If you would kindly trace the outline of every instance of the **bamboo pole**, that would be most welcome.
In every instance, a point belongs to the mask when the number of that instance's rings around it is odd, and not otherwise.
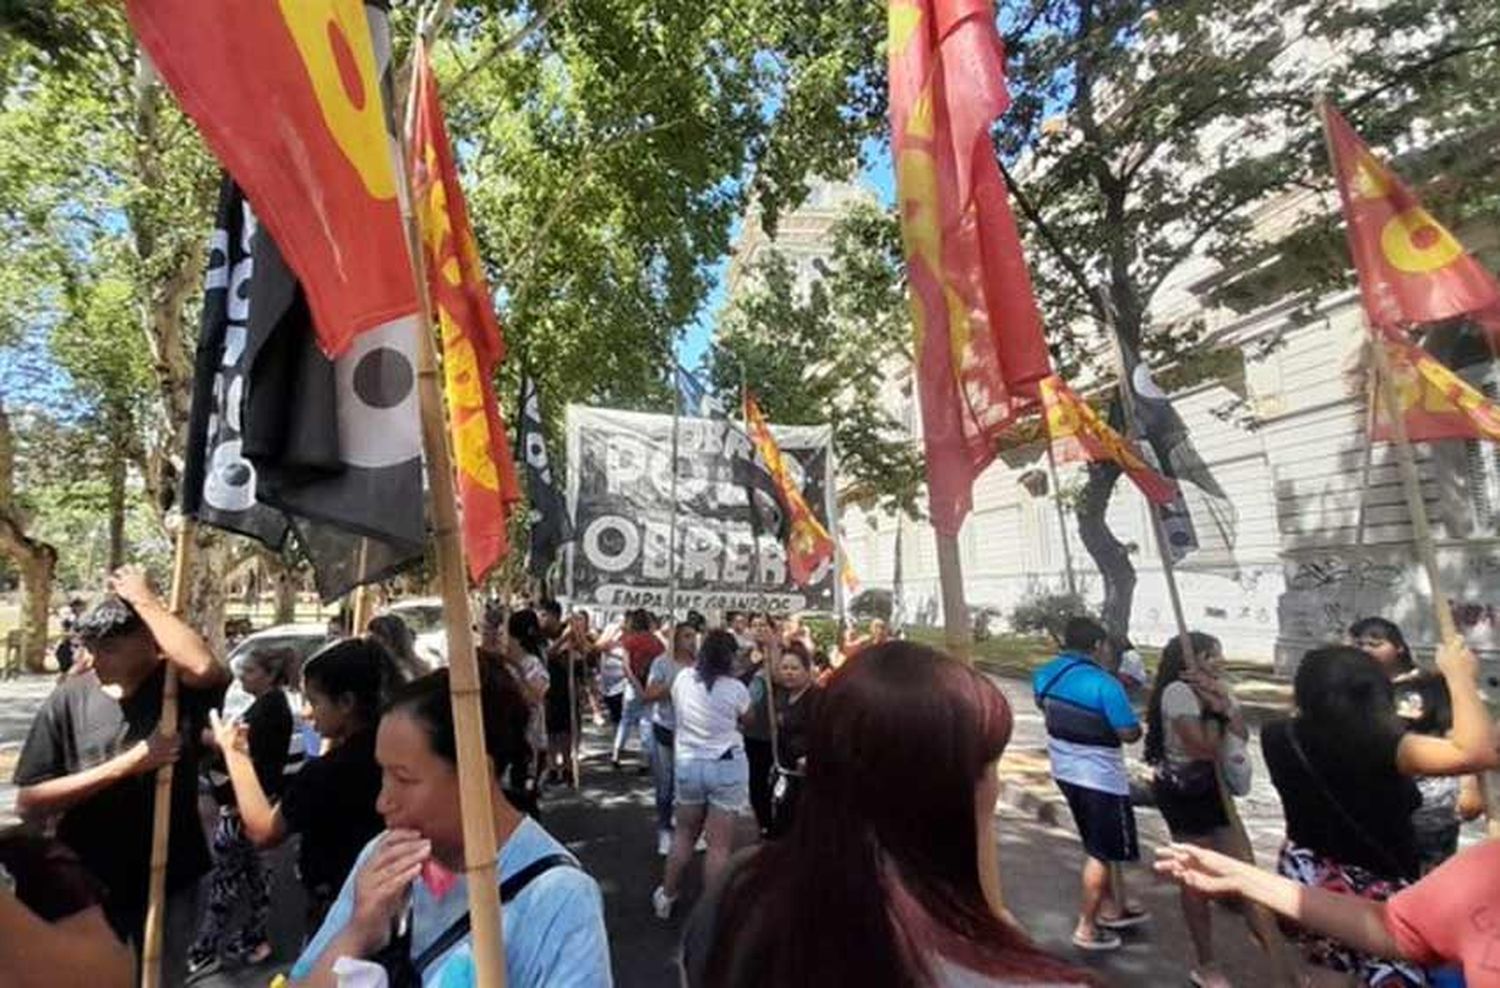
[[[1049,435],[1045,442],[1052,499],[1057,517],[1062,543],[1066,572],[1067,585],[1070,595],[1077,597],[1078,592],[1066,516],[1060,497],[1060,489],[1055,455]]]
[[[432,507],[438,579],[444,606],[451,698],[455,727],[464,852],[464,873],[467,881],[476,985],[480,988],[505,988],[506,976],[501,909],[496,878],[497,850],[492,796],[493,780],[484,738],[480,680],[472,627],[463,544],[460,533],[452,459],[437,360],[425,260],[403,153],[410,143],[416,100],[409,98],[401,148],[392,152],[397,171],[409,259],[418,298],[418,382],[424,452]]]
[[[359,637],[364,634],[371,619],[374,602],[373,588],[368,584],[361,584],[354,590],[351,611],[351,620],[350,637]],[[358,553],[358,577],[362,579],[366,571],[369,545],[369,537],[361,537]]]
[[[170,812],[174,767],[170,762],[157,770],[153,806],[152,840],[149,870],[148,901],[142,945],[141,985],[145,988],[155,988],[164,983],[161,968],[166,903],[165,886],[171,818]],[[180,618],[185,610],[194,521],[184,515],[177,535],[168,604],[172,613]],[[176,667],[167,660],[164,674],[162,703],[157,732],[168,737],[178,734],[179,687]]]
[[[577,649],[570,648],[568,652],[568,691],[570,724],[569,769],[573,789],[577,790],[580,785],[579,767],[580,723],[576,688],[577,680]]]

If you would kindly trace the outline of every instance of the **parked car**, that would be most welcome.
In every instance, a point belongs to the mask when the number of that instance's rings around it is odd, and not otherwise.
[[[411,630],[415,638],[415,647],[418,655],[435,667],[447,665],[447,645],[443,603],[439,597],[423,597],[397,601],[386,607],[383,613],[399,617]]]
[[[239,686],[238,678],[243,662],[250,653],[264,649],[290,648],[297,656],[299,663],[304,663],[330,642],[326,624],[302,623],[277,625],[245,636],[229,652],[227,662],[236,677],[225,698],[224,713],[226,718],[237,716],[248,708],[253,699]]]

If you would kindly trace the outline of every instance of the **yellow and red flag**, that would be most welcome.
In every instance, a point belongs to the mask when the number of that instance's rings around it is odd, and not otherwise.
[[[1322,115],[1345,216],[1348,241],[1358,275],[1365,310],[1373,327],[1400,328],[1474,315],[1495,326],[1500,315],[1500,284],[1420,202],[1394,172],[1377,158],[1336,110],[1324,103]]]
[[[831,564],[835,553],[834,541],[810,509],[788,467],[767,422],[753,397],[747,392],[744,397],[744,416],[749,437],[774,481],[788,520],[786,546],[789,572],[798,586],[806,586],[816,581],[824,569]]]
[[[1398,409],[1404,417],[1408,439],[1420,441],[1462,438],[1500,442],[1500,408],[1421,347],[1409,341],[1397,330],[1375,328],[1375,345],[1384,345],[1396,390]],[[1382,389],[1375,389],[1376,413],[1372,438],[1382,441],[1392,441],[1394,437],[1390,412],[1384,402]]]
[[[1112,428],[1058,376],[1052,374],[1039,384],[1049,439],[1060,458],[1065,460],[1112,461],[1121,468],[1149,501],[1155,504],[1171,504],[1180,493],[1176,483],[1153,468],[1141,455],[1136,447]]]
[[[223,165],[250,199],[306,291],[321,348],[332,357],[341,354],[356,335],[413,314],[418,306],[401,219],[392,151],[394,140],[381,91],[390,49],[384,10],[355,0],[127,0],[126,11],[143,49]]]
[[[506,353],[460,186],[436,86],[425,50],[418,46],[411,107],[410,164],[430,296],[441,335],[446,401],[454,453],[465,550],[471,579],[476,583],[508,552],[507,524],[510,505],[520,500],[519,480],[494,391],[494,371]]]
[[[972,507],[973,480],[995,457],[996,441],[1018,415],[1037,408],[1039,382],[1051,373],[1041,322],[990,135],[991,125],[1010,103],[1003,72],[1004,55],[990,0],[889,0],[888,46],[891,124],[914,328],[932,523],[940,535],[955,536]]]

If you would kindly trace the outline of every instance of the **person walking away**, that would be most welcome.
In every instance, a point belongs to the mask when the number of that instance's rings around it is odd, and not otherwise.
[[[654,783],[659,855],[665,856],[670,852],[674,827],[673,814],[675,767],[675,719],[671,697],[671,691],[679,675],[693,668],[698,654],[698,633],[692,625],[680,622],[674,629],[672,653],[658,656],[650,665],[642,696],[650,707],[652,751],[650,757]]]
[[[513,612],[507,622],[506,635],[501,643],[505,666],[515,678],[529,705],[531,713],[527,729],[527,742],[532,748],[532,758],[528,764],[527,788],[535,795],[539,795],[538,782],[547,757],[547,737],[545,699],[551,681],[543,657],[547,651],[547,643],[537,613],[529,609],[521,609]],[[527,812],[535,812],[536,806],[523,806]]]
[[[416,970],[413,983],[432,988],[475,983],[454,721],[446,668],[401,687],[380,720],[377,751],[384,778],[378,804],[387,829],[364,847],[334,906],[292,970],[293,983],[310,988],[333,988],[340,983],[335,964],[378,975],[376,958],[408,960]],[[486,665],[481,670],[481,706],[486,749],[491,760],[491,810],[498,846],[494,867],[500,888],[506,983],[511,988],[608,988],[612,983],[601,892],[572,855],[539,824],[510,803],[501,784],[510,765],[530,759],[526,737],[531,707],[515,680]]]
[[[106,891],[65,845],[19,826],[0,831],[0,968],[6,988],[130,988],[133,984],[134,965],[131,951],[117,938],[101,906]]]
[[[1400,627],[1384,618],[1368,617],[1354,623],[1349,630],[1350,641],[1378,663],[1395,688],[1395,710],[1410,731],[1425,735],[1443,737],[1452,729],[1452,706],[1443,675],[1418,669]],[[1456,852],[1460,821],[1476,818],[1483,810],[1483,799],[1477,776],[1423,776],[1415,779],[1422,803],[1413,813],[1412,822],[1418,848],[1420,873],[1426,874]]]
[[[226,962],[259,966],[273,955],[267,928],[270,909],[270,881],[255,845],[246,834],[235,803],[233,787],[227,774],[210,771],[219,812],[212,839],[214,862],[210,875],[208,907],[188,956],[188,973],[196,979],[217,970]],[[239,718],[248,732],[249,755],[262,790],[272,799],[280,795],[293,731],[292,713],[284,690],[287,665],[293,654],[289,649],[268,649],[250,653],[239,672],[240,686],[254,700]],[[231,914],[241,902],[246,909],[238,929],[230,928]]]
[[[652,894],[652,904],[658,918],[669,919],[680,890],[682,873],[693,856],[699,834],[707,834],[708,845],[704,867],[705,887],[717,880],[728,864],[736,816],[744,812],[748,801],[748,770],[739,718],[750,708],[750,696],[744,685],[731,674],[739,646],[732,633],[717,629],[706,635],[693,671],[676,677],[670,693],[676,720],[674,746],[676,772],[675,828],[662,883]]]
[[[75,635],[78,623],[86,611],[86,603],[82,598],[75,596],[69,600],[68,608],[61,620],[62,635],[54,650],[54,656],[58,669],[60,678],[66,677],[74,665],[77,646]]]
[[[1464,775],[1488,769],[1500,762],[1491,734],[1492,726],[1476,687],[1477,661],[1457,637],[1439,647],[1437,659],[1453,704],[1453,728],[1448,739],[1411,733],[1395,712],[1393,687],[1383,667],[1360,650],[1345,645],[1312,649],[1300,662],[1294,680],[1295,715],[1263,725],[1260,740],[1271,779],[1280,796],[1286,821],[1286,840],[1278,860],[1278,873],[1304,886],[1350,892],[1373,901],[1385,901],[1417,878],[1421,867],[1411,815],[1420,803],[1415,777]],[[1386,988],[1426,983],[1422,970],[1406,961],[1369,955],[1307,930],[1295,936],[1310,966],[1313,984],[1347,984],[1352,976],[1358,983]]]
[[[314,656],[303,666],[304,714],[329,747],[320,757],[309,759],[295,775],[285,777],[279,802],[272,802],[257,774],[244,724],[228,723],[214,715],[213,734],[225,760],[245,834],[260,849],[276,846],[299,834],[298,875],[308,896],[308,929],[317,929],[364,844],[380,831],[382,823],[375,806],[382,778],[374,753],[376,727],[383,698],[400,677],[384,647],[363,637],[340,641]]]
[[[817,690],[812,658],[805,644],[798,638],[785,645],[778,659],[775,710],[777,725],[777,755],[772,788],[770,838],[780,838],[788,833],[799,801],[806,770],[807,739],[814,710],[814,694]]]
[[[1374,901],[1353,892],[1309,887],[1212,850],[1190,845],[1174,845],[1160,850],[1157,871],[1206,896],[1241,899],[1261,905],[1314,934],[1340,942],[1352,952],[1366,956],[1398,958],[1415,969],[1459,965],[1466,988],[1500,988],[1500,964],[1496,964],[1500,935],[1493,918],[1500,914],[1500,840],[1490,839],[1466,849],[1433,872],[1384,901]]]
[[[110,593],[78,622],[78,642],[93,667],[60,683],[40,708],[32,724],[15,770],[18,815],[36,825],[55,822],[57,836],[105,887],[105,914],[120,940],[141,946],[147,902],[156,770],[174,762],[166,883],[167,894],[162,961],[164,985],[180,985],[197,920],[198,882],[212,864],[197,810],[197,769],[202,750],[202,731],[210,712],[221,700],[230,675],[198,634],[166,608],[138,567],[124,567],[110,578]],[[157,732],[168,662],[179,678],[179,732],[169,739]]]
[[[620,640],[628,660],[627,688],[625,692],[623,717],[617,732],[614,748],[614,761],[617,767],[628,738],[633,735],[638,737],[643,758],[649,758],[650,748],[647,739],[647,706],[642,694],[651,663],[668,650],[655,630],[655,622],[648,611],[640,609],[627,614],[625,628]],[[640,771],[647,771],[646,766],[642,766]]]
[[[1096,984],[1094,976],[1041,952],[986,893],[985,869],[994,867],[992,830],[999,789],[997,766],[1012,733],[1012,716],[1003,694],[980,673],[934,650],[895,641],[868,649],[838,673],[817,697],[817,713],[808,726],[806,787],[789,835],[739,856],[722,879],[709,882],[685,929],[682,955],[683,981],[690,988],[819,988],[823,986],[973,988],[1028,985],[1067,986]]]
[[[628,659],[619,639],[619,628],[607,629],[599,641],[599,665],[597,675],[597,687],[610,723],[613,740],[611,762],[614,767],[619,768],[620,747],[624,740],[624,733],[620,726],[623,722],[625,695],[628,688]]]
[[[1053,778],[1068,802],[1087,855],[1082,874],[1082,902],[1072,941],[1077,948],[1092,951],[1115,950],[1122,944],[1116,930],[1142,924],[1150,915],[1127,901],[1122,873],[1112,884],[1110,866],[1139,860],[1138,839],[1122,745],[1139,740],[1143,732],[1121,684],[1109,671],[1110,646],[1107,631],[1094,620],[1077,616],[1066,622],[1062,654],[1036,671],[1033,678],[1035,698],[1044,715]]]
[[[1165,644],[1148,703],[1144,758],[1155,770],[1152,789],[1157,807],[1165,819],[1173,840],[1211,847],[1226,854],[1248,854],[1232,830],[1220,792],[1219,775],[1231,737],[1245,743],[1249,729],[1223,678],[1223,652],[1218,638],[1194,631],[1189,637],[1197,666],[1190,668],[1178,636]],[[1186,885],[1181,888],[1181,906],[1197,958],[1188,979],[1200,988],[1227,988],[1231,983],[1215,963],[1211,926],[1212,916],[1208,899]],[[1256,941],[1269,953],[1280,984],[1291,983],[1279,948],[1280,938],[1262,911],[1245,913]]]

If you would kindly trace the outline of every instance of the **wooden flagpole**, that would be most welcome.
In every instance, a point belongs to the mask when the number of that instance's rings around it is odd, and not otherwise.
[[[1066,516],[1061,500],[1056,461],[1050,434],[1046,434],[1044,440],[1046,448],[1051,492],[1060,532],[1065,563],[1067,584],[1070,595],[1077,597],[1078,592]],[[1046,433],[1046,421],[1044,416],[1043,423],[1044,433]]]
[[[492,797],[493,778],[484,738],[480,680],[472,626],[464,552],[458,518],[455,481],[439,373],[423,249],[415,211],[414,193],[403,157],[411,142],[416,104],[414,87],[393,162],[397,171],[409,259],[419,302],[417,371],[423,443],[432,508],[438,578],[444,606],[451,698],[455,727],[464,852],[464,873],[467,881],[476,985],[480,988],[504,988],[506,981],[502,920],[496,875],[497,848]],[[416,46],[424,44],[424,32],[419,24]]]
[[[768,730],[774,765],[779,765],[779,744],[774,692],[774,677],[770,667],[773,661],[768,651],[763,650],[761,674],[765,684]],[[758,582],[761,576],[759,541],[759,517],[753,486],[747,484],[746,493],[752,521],[754,579]],[[752,466],[756,448],[750,429],[748,418],[749,393],[743,364],[741,370],[741,424],[752,458]],[[764,596],[762,592],[760,612],[770,628],[771,616],[764,603]]]
[[[371,619],[374,602],[373,590],[369,584],[362,584],[355,588],[352,601],[350,637],[359,637],[364,634]],[[361,537],[358,553],[358,576],[362,578],[366,570],[369,545],[369,537]]]
[[[153,806],[152,839],[149,872],[148,899],[142,947],[142,965],[141,982],[143,988],[156,988],[163,983],[161,967],[166,905],[165,886],[171,818],[170,813],[174,766],[168,763],[157,770]],[[172,613],[181,618],[185,609],[194,523],[190,517],[183,516],[176,541],[168,604]],[[162,703],[157,732],[168,737],[178,734],[178,675],[174,665],[168,660],[164,674]]]

